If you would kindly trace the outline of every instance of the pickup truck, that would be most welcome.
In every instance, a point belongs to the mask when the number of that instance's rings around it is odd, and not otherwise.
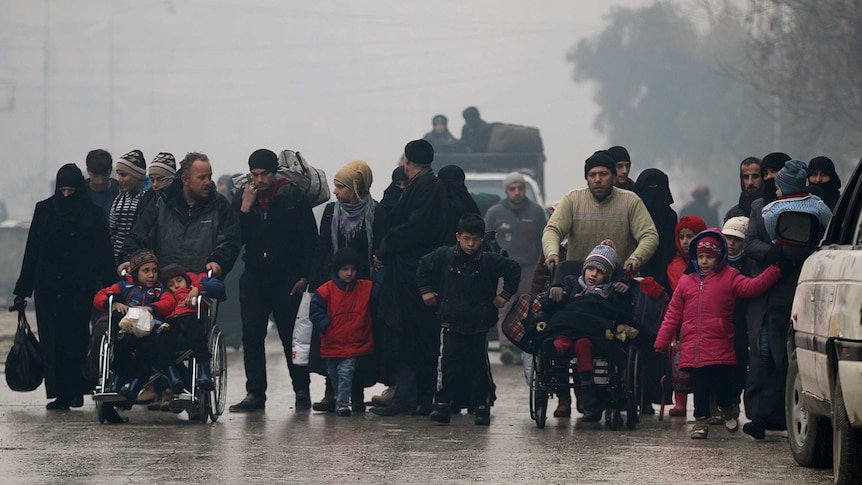
[[[808,467],[827,467],[832,464],[835,483],[860,483],[862,479],[862,160],[855,170],[834,212],[833,217],[816,251],[805,260],[798,281],[791,312],[791,325],[787,342],[789,362],[785,399],[786,416],[789,442],[793,457],[800,465]],[[802,215],[795,220],[779,220],[779,234],[804,243],[807,222]]]

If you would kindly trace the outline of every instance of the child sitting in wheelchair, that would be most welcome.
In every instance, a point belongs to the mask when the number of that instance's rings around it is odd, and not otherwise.
[[[197,317],[196,300],[203,290],[211,297],[217,299],[225,299],[225,287],[223,282],[207,275],[188,272],[183,266],[176,264],[168,264],[162,269],[161,278],[176,300],[176,305],[164,322],[153,331],[154,346],[158,353],[158,364],[170,382],[170,387],[174,395],[179,395],[184,391],[183,370],[175,361],[176,353],[188,347],[197,364],[197,374],[196,385],[207,392],[213,390],[213,383],[210,365],[211,354],[207,344],[207,337],[203,322]],[[180,345],[181,337],[186,345]]]
[[[158,259],[150,250],[139,250],[131,256],[129,272],[125,280],[99,291],[94,298],[94,306],[97,310],[112,312],[111,322],[118,322],[119,331],[114,348],[114,378],[108,392],[118,394],[130,402],[134,401],[149,376],[144,374],[150,369],[146,351],[138,351],[146,347],[134,333],[134,322],[125,317],[130,308],[139,307],[152,314],[154,318],[163,319],[176,307],[176,301],[173,295],[159,283]],[[109,294],[116,295],[112,308],[108,308]]]
[[[615,269],[616,251],[612,241],[606,240],[593,249],[583,263],[581,274],[566,276],[562,282],[551,287],[548,300],[543,306],[543,311],[551,314],[543,333],[542,353],[549,356],[562,356],[574,349],[584,412],[582,422],[599,422],[602,412],[594,384],[594,374],[593,351],[594,347],[610,361],[622,367],[626,366],[626,355],[616,338],[634,337],[638,332],[628,325],[632,320],[632,302],[628,285],[621,281],[611,282]]]

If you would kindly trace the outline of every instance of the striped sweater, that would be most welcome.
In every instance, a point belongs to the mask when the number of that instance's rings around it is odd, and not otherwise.
[[[147,189],[135,193],[126,191],[121,191],[112,204],[109,216],[109,225],[114,257],[118,262],[126,239],[126,237],[130,234],[140,200]]]
[[[605,239],[611,239],[615,244],[618,257],[617,265],[621,264],[630,257],[637,259],[642,265],[650,259],[658,247],[658,234],[652,219],[643,203],[635,193],[624,189],[614,188],[609,196],[601,202],[597,201],[588,188],[571,190],[558,204],[543,232],[542,241],[543,250],[546,257],[559,253],[560,242],[568,236],[567,259],[583,261],[594,247]]]

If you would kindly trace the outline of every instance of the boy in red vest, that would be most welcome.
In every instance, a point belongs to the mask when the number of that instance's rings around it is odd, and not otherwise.
[[[342,248],[334,254],[332,264],[333,278],[318,288],[313,296],[310,304],[309,317],[321,335],[320,357],[326,359],[329,376],[336,390],[336,413],[340,416],[351,416],[350,398],[357,357],[372,354],[373,344],[371,321],[371,300],[375,297],[379,287],[376,281],[356,279],[360,260],[358,253],[350,248]]]

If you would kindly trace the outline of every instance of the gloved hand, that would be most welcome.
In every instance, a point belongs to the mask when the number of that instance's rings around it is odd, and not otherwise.
[[[624,293],[628,291],[629,290],[629,286],[625,283],[621,281],[617,281],[619,282],[614,282],[612,286],[616,291],[620,293]]]
[[[766,252],[765,259],[768,264],[776,264],[783,256],[783,248],[778,245],[774,245]]]
[[[25,298],[20,297],[16,296],[14,300],[13,305],[8,308],[8,312],[14,312],[23,311],[26,307],[27,303]]]

